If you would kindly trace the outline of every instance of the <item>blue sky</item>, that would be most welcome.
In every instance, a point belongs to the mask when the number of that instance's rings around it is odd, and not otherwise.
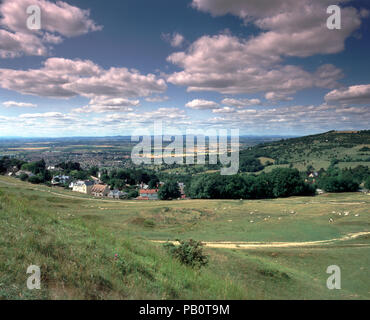
[[[370,51],[370,7],[367,1],[355,1],[301,0],[276,0],[273,4],[266,0],[160,0],[92,1],[2,0],[0,4],[0,136],[79,136],[130,135],[134,129],[152,127],[155,121],[162,121],[169,131],[191,129],[239,129],[241,134],[256,135],[301,135],[337,129],[369,129],[370,87],[370,65],[368,58]],[[329,16],[325,9],[334,2],[341,7],[341,30],[329,30],[325,23]],[[31,5],[38,5],[41,11],[41,30],[29,30],[26,25],[27,17],[26,8]]]

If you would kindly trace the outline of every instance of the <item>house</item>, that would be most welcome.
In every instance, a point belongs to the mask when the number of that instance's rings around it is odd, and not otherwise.
[[[56,185],[60,184],[64,184],[68,182],[70,179],[70,177],[69,176],[61,175],[57,175],[52,178],[51,184]]]
[[[18,177],[23,174],[26,174],[30,177],[34,176],[34,174],[32,172],[23,170],[20,170],[14,174]]]
[[[90,177],[94,182],[96,184],[100,184],[103,182],[100,180],[101,179],[93,176],[90,176]]]
[[[128,193],[117,190],[113,190],[108,193],[108,197],[114,199],[121,199],[127,196],[128,194]]]
[[[312,172],[311,174],[310,172],[309,178],[314,178],[319,176],[318,172]]]
[[[143,183],[141,183],[138,185],[137,186],[141,188],[139,189],[145,189],[145,190],[149,189],[149,185],[146,184],[142,182]]]
[[[110,190],[109,186],[107,185],[99,184],[95,184],[91,189],[91,194],[96,197],[106,197],[108,194]]]
[[[73,185],[72,189],[74,192],[78,192],[86,194],[91,194],[91,190],[94,185],[94,183],[90,181],[76,181],[78,182],[74,182]]]
[[[180,191],[181,195],[181,199],[185,199],[186,198],[185,189],[185,184],[181,182],[178,182],[178,184]]]
[[[137,198],[135,199],[139,200],[158,200],[158,189],[140,189],[139,194],[141,195]]]

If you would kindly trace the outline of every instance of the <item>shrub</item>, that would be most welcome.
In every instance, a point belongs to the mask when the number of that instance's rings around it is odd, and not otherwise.
[[[182,264],[190,266],[193,268],[200,268],[208,264],[208,256],[204,255],[203,250],[203,245],[200,241],[196,241],[192,239],[188,241],[183,241],[185,240],[180,241],[180,245],[176,246],[173,244],[168,242],[164,244],[164,246],[172,256],[179,260]]]
[[[128,193],[127,198],[131,199],[136,198],[139,196],[139,192],[136,190],[130,190]]]
[[[30,177],[25,173],[23,173],[19,176],[20,180],[25,181]]]
[[[28,178],[28,181],[33,184],[39,184],[43,182],[42,178],[39,176],[32,176]]]

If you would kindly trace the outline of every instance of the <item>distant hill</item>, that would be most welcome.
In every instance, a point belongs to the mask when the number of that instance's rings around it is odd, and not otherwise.
[[[252,159],[259,159],[264,165],[269,164],[264,170],[269,171],[276,167],[285,167],[292,166],[300,170],[304,170],[310,165],[314,167],[317,171],[322,168],[326,169],[332,161],[337,162],[339,167],[354,167],[358,165],[365,165],[370,166],[370,130],[364,131],[332,131],[321,134],[307,136],[303,137],[279,140],[274,142],[264,143],[240,151],[241,167],[246,163],[251,163]]]

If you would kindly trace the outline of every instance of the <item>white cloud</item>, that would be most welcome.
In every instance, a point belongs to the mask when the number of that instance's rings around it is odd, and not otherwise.
[[[162,39],[167,42],[170,43],[171,46],[175,48],[180,47],[182,46],[185,40],[185,37],[182,35],[176,32],[172,34],[166,33],[168,34],[162,34]]]
[[[210,101],[202,99],[194,99],[186,104],[185,106],[192,109],[202,110],[200,109],[206,110],[213,109],[218,107],[218,103],[214,102],[215,101]]]
[[[133,111],[133,107],[139,106],[140,102],[139,100],[131,100],[123,98],[113,98],[99,97],[91,100],[88,105],[81,108],[73,109],[72,112],[77,113],[90,113],[119,112],[129,112]]]
[[[37,105],[36,104],[21,102],[9,101],[8,101],[1,103],[6,107],[19,107],[23,108],[24,107],[28,108],[31,107],[31,108],[33,107],[37,107]]]
[[[49,58],[44,62],[44,66],[39,69],[20,70],[6,69],[0,69],[0,87],[10,90],[16,91],[23,94],[29,94],[44,97],[52,97],[67,98],[81,95],[82,96],[92,98],[98,97],[113,98],[134,98],[142,96],[147,96],[156,93],[163,93],[167,88],[165,81],[152,74],[142,75],[136,70],[124,68],[111,68],[107,70],[102,68],[89,60],[74,60],[59,58]]]
[[[185,70],[168,75],[167,81],[176,85],[187,86],[189,91],[215,91],[224,94],[231,94],[254,93],[265,91],[294,92],[307,88],[316,87],[332,88],[337,85],[336,81],[342,77],[341,71],[331,65],[324,65],[315,72],[311,73],[298,66],[280,64],[281,56],[268,52],[259,52],[251,43],[254,39],[247,41],[230,35],[223,34],[215,36],[204,36],[194,42],[186,52],[178,52],[169,56],[167,60],[179,66]]]
[[[240,107],[238,108],[255,105],[260,105],[261,103],[262,102],[258,99],[238,99],[230,98],[226,98],[222,100],[221,103],[226,105],[229,106]]]
[[[234,108],[230,107],[223,107],[221,108],[212,110],[213,113],[233,113],[237,111]]]
[[[153,97],[149,97],[144,99],[148,102],[156,103],[161,102],[163,102],[169,100],[169,97],[167,96],[155,96]]]
[[[268,100],[276,102],[277,101],[292,101],[293,99],[293,97],[291,97],[290,98],[289,93],[277,92],[267,92],[265,95],[265,99]]]
[[[349,1],[347,0],[302,0],[298,1],[294,0],[247,0],[249,1],[241,0],[192,0],[192,6],[197,9],[204,12],[208,12],[215,16],[220,16],[228,14],[232,14],[243,19],[247,18],[252,19],[266,17],[276,15],[277,13],[284,12],[295,11],[303,7],[308,4],[318,4],[324,6],[329,6],[327,5]]]
[[[55,44],[62,43],[64,37],[73,37],[85,34],[92,31],[97,31],[103,28],[97,25],[89,16],[90,14],[89,10],[84,10],[59,0],[55,3],[45,0],[3,0],[0,6],[0,57],[5,58],[11,58],[23,55],[34,55],[41,56],[46,55],[48,51],[44,43]],[[41,31],[32,31],[27,28],[27,23],[28,15],[26,10],[29,5],[36,5],[40,7],[41,13]]]
[[[329,105],[324,104],[317,106],[312,105],[306,106],[304,105],[281,107],[280,108],[231,110],[227,109],[214,110],[213,112],[219,116],[202,121],[198,125],[203,127],[212,126],[222,126],[225,128],[238,128],[242,131],[253,133],[266,133],[266,131],[276,134],[292,132],[321,132],[335,129],[352,130],[352,129],[367,128],[370,121],[369,107],[353,107]]]
[[[351,86],[347,88],[342,89],[334,90],[330,92],[324,97],[327,102],[337,102],[345,104],[365,104],[370,103],[370,85],[358,85],[354,86]]]
[[[342,7],[342,29],[334,32],[326,27],[326,23],[328,16],[326,12],[327,4],[333,2],[328,0],[305,0],[301,1],[291,0],[253,0],[249,1],[237,0],[193,0],[193,7],[216,16],[231,13],[253,24],[260,29],[260,33],[247,39],[239,38],[226,33],[214,36],[204,36],[195,41],[186,51],[171,54],[167,60],[184,70],[168,75],[168,81],[176,85],[186,86],[189,91],[214,91],[226,94],[235,94],[265,92],[278,92],[286,98],[288,94],[293,94],[302,89],[315,87],[326,88],[334,88],[342,75],[339,69],[326,64],[315,72],[309,72],[298,66],[284,65],[284,60],[289,57],[307,57],[319,54],[331,54],[343,51],[345,47],[345,42],[361,24],[361,19],[365,16],[363,12],[351,7]]]

